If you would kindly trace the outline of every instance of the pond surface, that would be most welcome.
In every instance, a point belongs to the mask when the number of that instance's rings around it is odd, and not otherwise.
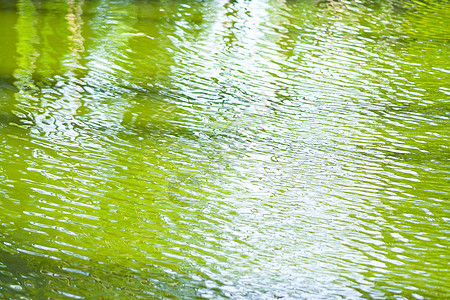
[[[429,299],[450,298],[450,129],[450,1],[419,2],[407,1],[185,0],[115,0],[0,1],[0,298],[27,299],[153,299],[274,299]]]

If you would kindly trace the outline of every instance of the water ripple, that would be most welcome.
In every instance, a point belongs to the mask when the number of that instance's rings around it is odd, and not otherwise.
[[[9,28],[0,49],[0,57],[14,57],[11,62],[0,59],[0,209],[0,258],[1,296],[5,298],[87,298],[92,297],[135,298],[332,299],[385,298],[445,298],[449,296],[447,273],[449,169],[448,125],[449,68],[445,21],[448,17],[448,2],[426,3],[422,1],[247,1],[175,2],[143,1],[89,2],[73,0],[55,2],[20,0],[14,4],[0,4],[0,25]]]

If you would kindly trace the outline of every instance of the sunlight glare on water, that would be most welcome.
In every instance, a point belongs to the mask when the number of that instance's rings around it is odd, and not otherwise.
[[[116,0],[21,0],[0,2],[0,298],[23,299],[153,298],[166,299],[224,298],[241,299],[442,299],[450,297],[449,254],[449,199],[450,37],[450,5],[448,1],[391,0],[362,1],[232,0]]]

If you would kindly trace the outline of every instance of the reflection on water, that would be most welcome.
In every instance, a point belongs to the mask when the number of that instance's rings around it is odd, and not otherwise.
[[[448,260],[449,236],[449,95],[450,69],[447,20],[450,12],[448,1],[379,1],[373,2],[269,0],[155,1],[18,0],[0,2],[0,215],[0,293],[3,298],[182,298],[285,299],[392,298],[400,299],[449,298]]]

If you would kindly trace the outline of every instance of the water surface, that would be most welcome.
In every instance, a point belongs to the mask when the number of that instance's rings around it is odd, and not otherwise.
[[[184,0],[180,1],[118,0],[2,1],[0,7],[0,294],[2,298],[43,299],[127,298],[186,299],[204,298],[223,299],[429,299],[450,297],[449,238],[450,153],[449,149],[450,83],[450,3],[446,1],[408,1]]]

